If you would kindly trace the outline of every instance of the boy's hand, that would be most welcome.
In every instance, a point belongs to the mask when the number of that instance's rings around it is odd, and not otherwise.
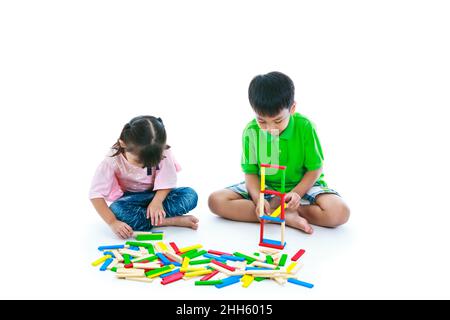
[[[110,224],[110,226],[114,233],[119,237],[123,239],[127,239],[133,236],[133,229],[127,224],[121,221],[117,220]]]
[[[286,208],[288,209],[297,210],[300,205],[301,198],[299,194],[295,192],[290,192],[286,194],[285,199],[287,203],[287,204]]]
[[[147,208],[147,219],[150,219],[152,226],[156,226],[160,224],[164,219],[166,215],[162,203],[156,201],[152,201]]]
[[[264,213],[266,213],[270,212],[271,208],[269,202],[266,200],[264,200]],[[259,220],[260,214],[260,207],[261,203],[259,200],[258,203],[257,203],[255,212]]]

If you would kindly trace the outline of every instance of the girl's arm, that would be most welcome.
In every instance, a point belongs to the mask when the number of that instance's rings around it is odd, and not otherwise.
[[[153,226],[156,226],[160,224],[166,215],[165,210],[164,212],[163,202],[172,189],[158,189],[154,197],[147,208],[147,218],[151,220],[150,221]]]
[[[90,200],[94,207],[103,220],[109,225],[116,235],[124,239],[131,237],[133,233],[133,231],[131,227],[125,223],[118,220],[108,206],[106,202],[103,198],[95,198]]]

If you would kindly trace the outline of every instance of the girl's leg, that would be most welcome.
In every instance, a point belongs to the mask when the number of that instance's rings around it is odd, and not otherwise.
[[[166,217],[159,226],[177,226],[188,227],[194,229],[198,229],[198,220],[196,217],[189,215],[185,214],[194,209],[197,205],[198,200],[198,196],[196,192],[191,188],[187,187],[183,187],[174,189],[169,193],[163,203],[163,206],[166,213]]]
[[[142,192],[140,193],[129,193],[120,198],[111,204],[110,207],[111,210],[115,215],[117,219],[126,223],[135,231],[149,231],[152,227],[149,221],[146,216],[147,212],[147,207],[151,200],[153,199],[155,192]]]

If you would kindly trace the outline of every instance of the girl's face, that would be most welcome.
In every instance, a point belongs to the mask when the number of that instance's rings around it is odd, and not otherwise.
[[[120,146],[125,149],[124,155],[127,161],[131,164],[138,167],[142,167],[143,165],[140,160],[138,156],[128,151],[126,151],[127,147],[125,143],[121,140],[119,140]]]
[[[288,109],[284,109],[277,115],[273,117],[265,116],[260,115],[256,114],[256,119],[259,127],[264,131],[268,131],[272,135],[277,136],[285,130],[289,123],[290,117],[295,111],[296,104],[295,103]]]

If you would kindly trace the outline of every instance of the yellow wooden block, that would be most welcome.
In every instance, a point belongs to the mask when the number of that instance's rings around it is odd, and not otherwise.
[[[149,278],[153,278],[163,274],[171,272],[174,267],[174,265],[169,265],[170,269],[156,273],[149,276],[147,277]]]
[[[190,258],[186,257],[184,257],[184,259],[182,263],[181,269],[186,268],[187,268],[189,264]]]
[[[243,282],[242,287],[246,288],[253,282],[254,278],[253,276],[247,274],[243,276],[241,280]]]
[[[168,251],[168,248],[164,242],[157,242],[156,244],[161,250],[161,251],[165,252],[163,251]]]
[[[95,267],[96,266],[97,266],[105,261],[110,258],[112,258],[112,256],[110,255],[105,255],[103,256],[91,263],[91,265]]]
[[[294,269],[295,266],[296,268],[297,262],[293,262],[287,267],[286,272],[289,273]]]
[[[179,249],[180,253],[182,253],[196,249],[202,248],[202,245],[200,244],[195,244],[197,245],[187,246],[189,247],[184,247]]]
[[[261,191],[265,191],[265,167],[261,167],[260,170],[261,171],[260,174],[260,189]]]
[[[277,208],[276,208],[270,216],[273,217],[278,217],[281,213],[281,205]],[[284,206],[286,209],[286,202]]]
[[[213,271],[208,269],[204,269],[204,270],[195,271],[191,272],[188,272],[183,275],[186,277],[194,277],[209,274],[213,272]]]

